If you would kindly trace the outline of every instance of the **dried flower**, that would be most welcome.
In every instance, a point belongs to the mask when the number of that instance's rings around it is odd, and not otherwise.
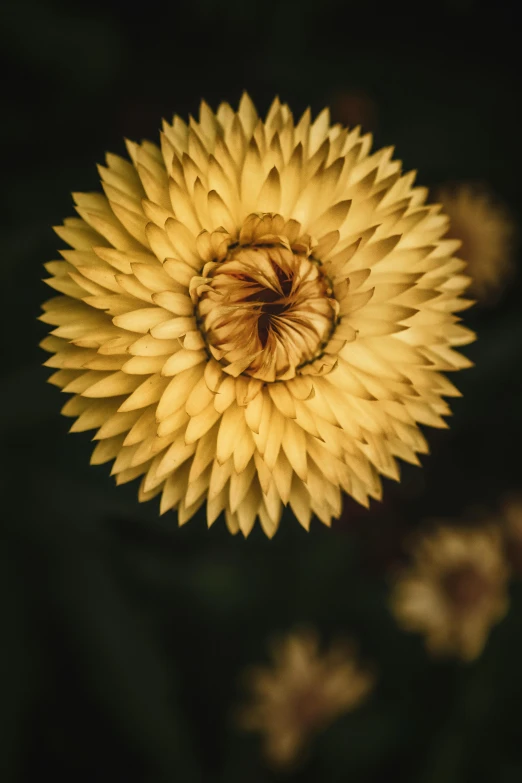
[[[437,197],[450,219],[450,228],[445,237],[462,241],[461,246],[456,255],[467,262],[467,273],[471,278],[469,293],[483,304],[495,303],[513,272],[514,224],[505,207],[494,201],[491,195],[484,189],[469,185],[462,185],[455,187],[446,187],[439,190]]]
[[[494,528],[461,529],[442,526],[421,538],[414,549],[412,567],[398,576],[392,594],[392,608],[399,624],[406,630],[420,632],[425,636],[426,646],[432,654],[453,656],[468,661],[475,659],[481,654],[492,626],[506,614],[508,606],[507,586],[508,568],[504,556],[500,531]]]
[[[273,645],[273,667],[258,667],[247,672],[246,681],[253,695],[251,703],[240,712],[240,725],[244,730],[260,732],[264,737],[264,755],[272,765],[282,767],[293,764],[300,756],[313,736],[326,728],[341,715],[354,709],[366,698],[374,683],[374,676],[360,668],[351,650],[339,644],[332,646],[327,652],[320,652],[317,634],[310,630],[292,633]]]
[[[105,194],[74,194],[79,218],[68,218],[56,233],[74,249],[61,251],[64,260],[48,263],[48,284],[63,295],[46,302],[42,320],[55,328],[41,345],[53,355],[45,364],[56,369],[49,381],[73,395],[61,412],[76,419],[71,431],[97,429],[93,464],[115,460],[112,471],[120,485],[141,475],[140,501],[161,493],[160,512],[178,508],[179,524],[185,523],[206,500],[209,526],[223,510],[229,530],[247,535],[258,517],[266,534],[272,537],[287,503],[307,530],[314,512],[326,526],[341,512],[341,488],[363,504],[381,496],[380,473],[399,480],[396,456],[414,463],[428,448],[416,422],[444,428],[449,408],[441,397],[459,394],[441,372],[469,366],[470,362],[453,349],[474,339],[453,314],[469,304],[459,297],[469,281],[461,272],[465,264],[451,256],[458,243],[440,239],[448,224],[439,206],[425,206],[426,189],[413,187],[414,173],[403,176],[390,148],[370,155],[371,136],[330,124],[327,109],[312,122],[307,110],[296,125],[288,107],[275,100],[263,122],[247,95],[243,96],[237,114],[224,102],[215,114],[202,102],[198,121],[165,123],[159,146],[126,142],[132,163],[110,153],[99,169]]]

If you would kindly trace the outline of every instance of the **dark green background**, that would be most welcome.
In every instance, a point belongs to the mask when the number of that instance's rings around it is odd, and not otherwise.
[[[290,518],[271,542],[256,528],[248,540],[230,537],[221,521],[208,533],[201,517],[178,531],[175,514],[158,517],[158,501],[140,507],[134,485],[116,488],[106,466],[89,467],[90,434],[67,435],[71,422],[58,414],[65,397],[44,382],[49,374],[37,345],[47,328],[36,320],[41,302],[53,294],[42,282],[44,262],[54,259],[61,244],[49,227],[73,213],[70,191],[97,190],[96,168],[107,150],[123,153],[123,136],[156,140],[161,117],[196,112],[202,96],[214,107],[224,99],[236,104],[245,87],[263,112],[276,92],[299,114],[310,104],[315,112],[342,95],[364,92],[374,104],[375,146],[394,144],[406,168],[417,168],[419,183],[434,185],[453,178],[486,182],[520,216],[519,42],[512,3],[446,2],[386,5],[301,1],[188,0],[163,6],[125,2],[22,0],[0,8],[2,80],[1,158],[3,170],[0,287],[2,328],[1,431],[2,436],[0,780],[33,781],[47,775],[56,781],[192,781],[268,783],[279,779],[260,762],[258,739],[236,733],[230,711],[241,697],[237,676],[244,665],[265,659],[266,637],[303,621],[315,622],[327,640],[340,631],[357,638],[362,653],[379,671],[378,688],[365,706],[332,727],[316,742],[307,765],[291,780],[426,783],[515,783],[522,779],[522,595],[519,585],[512,586],[512,613],[493,633],[483,658],[474,667],[429,662],[420,640],[397,630],[386,607],[388,573],[401,557],[401,540],[427,517],[460,515],[477,506],[494,510],[504,493],[519,489],[522,422],[522,324],[520,280],[515,281],[497,308],[469,313],[466,322],[478,331],[479,341],[465,350],[477,366],[454,377],[465,398],[455,401],[450,431],[428,431],[432,454],[422,459],[423,469],[404,467],[401,485],[385,480],[385,500],[366,511],[347,500],[343,517],[329,530],[314,522],[308,535]]]

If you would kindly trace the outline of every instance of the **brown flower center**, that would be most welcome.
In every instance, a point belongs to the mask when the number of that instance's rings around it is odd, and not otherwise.
[[[205,284],[200,291],[198,306],[200,325],[210,351],[229,374],[236,376],[242,373],[269,382],[294,377],[300,368],[320,356],[333,331],[336,315],[336,306],[329,281],[318,262],[309,257],[309,250],[302,246],[292,247],[281,236],[281,241],[244,245],[233,243],[223,261],[208,264]]]
[[[488,594],[490,587],[488,579],[475,568],[471,565],[465,565],[451,571],[444,577],[443,584],[447,596],[455,610],[459,612],[467,612],[476,608],[484,599]]]

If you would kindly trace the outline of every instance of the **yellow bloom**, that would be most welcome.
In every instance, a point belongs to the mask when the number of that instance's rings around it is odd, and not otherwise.
[[[454,348],[474,339],[452,313],[470,304],[458,297],[467,285],[462,262],[451,256],[458,243],[440,238],[448,225],[438,206],[425,206],[426,189],[413,187],[414,173],[403,176],[390,148],[370,155],[371,136],[330,124],[327,109],[312,122],[308,110],[296,124],[288,107],[275,100],[263,122],[247,95],[243,95],[237,114],[224,102],[215,114],[202,102],[198,121],[165,123],[160,146],[126,142],[132,163],[110,153],[99,170],[105,194],[74,194],[78,217],[66,219],[56,233],[73,248],[61,251],[63,260],[48,263],[48,284],[63,295],[46,302],[42,320],[56,327],[41,345],[53,355],[45,364],[58,370],[49,381],[73,395],[61,412],[76,419],[71,431],[97,429],[93,464],[115,460],[112,470],[118,484],[141,476],[140,501],[161,493],[160,513],[176,508],[181,525],[206,501],[209,526],[223,510],[230,532],[249,533],[257,517],[269,537],[277,530],[283,506],[288,504],[306,529],[314,512],[327,526],[341,512],[341,488],[363,504],[381,496],[380,474],[399,479],[396,456],[418,465],[417,453],[428,452],[417,422],[443,428],[449,409],[441,397],[459,394],[441,372],[470,365]]]
[[[462,185],[454,188],[445,187],[439,190],[437,197],[450,219],[450,228],[445,237],[461,240],[461,247],[456,254],[467,262],[467,273],[471,278],[469,293],[482,303],[495,303],[513,272],[513,257],[514,225],[505,208],[492,200],[491,196],[485,191],[468,185]]]
[[[240,712],[240,725],[245,730],[259,732],[264,735],[264,752],[268,761],[275,766],[283,767],[294,763],[300,756],[313,736],[323,730],[337,718],[357,707],[365,698],[373,686],[374,676],[360,668],[351,652],[338,645],[323,653],[320,652],[316,634],[310,631],[302,631],[289,635],[273,647],[274,666],[256,668],[247,672],[247,682],[253,694],[251,703]]]
[[[501,535],[499,529],[464,529],[441,527],[420,540],[414,550],[413,566],[398,576],[392,594],[392,608],[399,624],[407,630],[423,633],[428,651],[436,655],[449,655],[469,661],[478,657],[484,648],[490,629],[507,613],[508,603],[507,588],[508,570],[503,551]]]

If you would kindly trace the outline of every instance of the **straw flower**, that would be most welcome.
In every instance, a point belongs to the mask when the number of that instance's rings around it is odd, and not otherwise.
[[[491,628],[506,614],[508,606],[507,586],[508,568],[504,555],[501,535],[498,528],[468,529],[441,527],[420,539],[413,551],[413,567],[398,576],[392,594],[392,608],[399,624],[406,630],[418,632],[424,635],[427,648],[434,655],[452,656],[467,661],[477,658],[482,652]]]
[[[416,464],[428,447],[416,423],[444,427],[449,408],[442,398],[459,394],[442,373],[471,364],[454,349],[474,339],[453,314],[471,304],[459,297],[469,281],[461,272],[465,265],[451,255],[459,243],[441,238],[448,223],[439,206],[425,206],[426,189],[413,187],[414,173],[403,175],[389,148],[370,154],[371,136],[330,123],[327,109],[313,121],[308,110],[296,124],[288,107],[275,99],[264,122],[245,94],[236,113],[224,102],[215,115],[203,101],[198,120],[165,122],[160,144],[126,142],[131,162],[110,153],[99,170],[104,193],[73,193],[79,217],[66,219],[55,231],[71,248],[61,251],[62,260],[47,263],[48,284],[61,294],[45,303],[42,320],[54,328],[41,345],[53,356],[45,363],[56,370],[49,381],[73,395],[61,412],[76,419],[71,431],[96,430],[93,464],[114,460],[112,471],[119,485],[141,476],[140,501],[161,495],[160,513],[176,508],[182,525],[205,503],[209,526],[224,511],[229,531],[249,534],[257,518],[268,536],[274,535],[286,504],[307,530],[313,513],[326,525],[341,512],[341,489],[363,504],[381,496],[380,473],[398,480],[397,456]]]
[[[450,219],[450,228],[445,237],[461,240],[461,246],[456,255],[467,262],[467,273],[471,278],[469,293],[483,304],[492,304],[497,301],[513,271],[514,224],[507,211],[501,204],[495,202],[484,188],[479,189],[470,185],[461,185],[456,187],[446,187],[439,190],[437,197]]]
[[[372,675],[360,668],[352,652],[347,648],[338,645],[320,653],[317,635],[312,631],[300,631],[289,635],[273,646],[273,666],[254,668],[246,672],[246,681],[252,693],[251,703],[240,712],[239,721],[243,730],[259,732],[264,738],[264,755],[269,763],[278,767],[286,767],[295,763],[301,756],[311,739],[342,715],[354,709],[361,704],[373,687],[374,679]]]

